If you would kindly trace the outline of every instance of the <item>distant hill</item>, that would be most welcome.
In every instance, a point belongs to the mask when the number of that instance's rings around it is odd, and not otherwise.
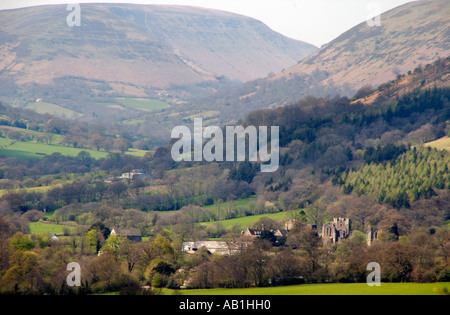
[[[370,27],[366,22],[357,25],[297,64],[274,76],[249,82],[244,85],[226,92],[221,92],[204,100],[204,104],[212,104],[223,112],[223,121],[233,121],[239,111],[240,117],[256,109],[275,107],[292,103],[306,96],[324,97],[338,95],[353,96],[357,90],[366,85],[374,87],[393,79],[399,74],[404,74],[419,66],[431,63],[439,58],[445,58],[450,55],[450,2],[443,0],[434,1],[418,1],[405,4],[381,15],[381,26]]]
[[[70,12],[66,10],[66,5],[39,6],[21,9],[0,11],[0,93],[4,100],[9,101],[19,98],[22,105],[39,98],[59,104],[60,100],[87,97],[129,96],[142,97],[155,96],[155,90],[169,92],[173,86],[203,85],[208,82],[216,87],[227,82],[243,82],[265,76],[271,72],[277,72],[292,65],[317,50],[315,46],[285,37],[271,30],[260,21],[230,13],[200,8],[172,6],[119,4],[81,4],[81,27],[68,27],[66,19]],[[183,97],[189,97],[187,92]]]
[[[439,57],[444,58],[450,55],[450,2],[443,0],[428,0],[409,3],[384,13],[381,18],[381,26],[370,26],[365,22],[346,32],[321,49],[298,64],[284,71],[272,79],[287,78],[303,73],[311,74],[315,71],[319,70],[327,73],[327,78],[322,81],[326,82],[333,81],[337,84],[348,84],[351,88],[356,89],[366,84],[377,86],[393,78],[400,73],[404,73],[415,68],[421,64],[425,65],[431,63]]]
[[[444,222],[449,208],[448,190],[450,186],[450,178],[448,172],[450,157],[448,152],[450,119],[450,88],[448,78],[450,70],[450,57],[415,69],[411,72],[379,85],[375,91],[363,88],[351,100],[347,97],[326,98],[306,97],[292,105],[255,111],[249,114],[242,124],[256,126],[280,126],[280,170],[278,174],[268,175],[262,182],[267,189],[264,200],[291,200],[295,206],[311,204],[311,200],[300,197],[305,188],[308,176],[307,171],[296,177],[293,172],[314,169],[311,173],[321,183],[328,181],[341,189],[343,193],[355,197],[371,197],[375,203],[384,204],[397,209],[408,208],[404,215],[412,222]],[[421,210],[429,214],[437,208],[436,214],[426,219],[417,215]]]

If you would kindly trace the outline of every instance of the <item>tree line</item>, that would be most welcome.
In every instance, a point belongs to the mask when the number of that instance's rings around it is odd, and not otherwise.
[[[354,232],[350,238],[325,247],[317,231],[300,222],[290,232],[282,245],[274,247],[266,236],[248,240],[237,238],[228,240],[228,245],[235,250],[231,255],[210,254],[205,247],[192,254],[185,253],[181,246],[183,240],[176,230],[170,232],[164,229],[147,241],[136,243],[119,236],[109,234],[110,230],[102,223],[92,225],[79,234],[60,240],[52,240],[47,236],[37,234],[29,236],[15,230],[8,219],[0,218],[0,293],[5,294],[38,294],[59,295],[116,292],[120,294],[158,294],[160,288],[178,289],[183,288],[237,288],[262,287],[308,283],[338,282],[343,283],[365,282],[368,274],[367,268],[368,262],[378,262],[381,267],[381,282],[404,282],[408,281],[423,282],[449,281],[450,274],[446,268],[448,237],[448,231],[444,228],[419,229],[399,239],[395,227],[380,234],[371,246],[367,246],[364,233]],[[82,270],[80,287],[68,287],[66,280],[68,273],[67,264],[72,261],[80,262]]]

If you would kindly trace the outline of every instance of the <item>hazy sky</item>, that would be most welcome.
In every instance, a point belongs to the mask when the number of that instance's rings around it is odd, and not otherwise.
[[[57,4],[80,3],[82,8],[82,3],[93,2],[157,4],[187,5],[211,8],[228,11],[252,17],[262,21],[274,30],[286,36],[308,42],[315,45],[320,46],[332,40],[352,27],[377,15],[378,9],[384,12],[413,0],[183,0],[92,0],[77,1],[71,0],[0,0],[0,9],[9,9],[46,4]]]

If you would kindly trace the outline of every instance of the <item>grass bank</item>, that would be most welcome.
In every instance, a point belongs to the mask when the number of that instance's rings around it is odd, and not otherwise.
[[[364,283],[338,284],[309,284],[289,286],[261,288],[235,289],[219,289],[197,290],[190,290],[182,291],[183,295],[272,295],[439,295],[446,289],[450,289],[450,283],[446,282],[440,283],[383,283],[378,287],[370,287]]]

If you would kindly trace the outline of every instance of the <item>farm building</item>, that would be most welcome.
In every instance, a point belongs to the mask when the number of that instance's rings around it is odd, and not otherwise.
[[[198,250],[204,247],[207,249],[210,254],[218,253],[219,254],[225,255],[229,255],[233,253],[237,250],[236,246],[231,245],[226,242],[220,241],[197,241],[193,242],[187,242],[183,243],[183,251],[188,252],[186,253],[192,254],[196,252]]]
[[[144,171],[145,170],[139,169],[135,169],[130,172],[123,173],[122,176],[123,179],[136,179],[138,178],[143,179],[147,178],[147,176]]]

